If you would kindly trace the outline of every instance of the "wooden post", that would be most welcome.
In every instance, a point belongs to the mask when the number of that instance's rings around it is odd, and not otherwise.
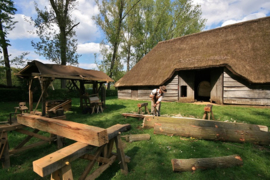
[[[84,81],[80,80],[80,106],[82,110],[83,108],[83,97],[82,97],[85,93]]]
[[[98,85],[97,81],[94,81],[93,84],[93,94],[99,93],[97,92],[98,86]]]
[[[126,175],[128,174],[128,167],[125,161],[125,156],[123,147],[122,142],[120,135],[120,133],[116,138],[115,136],[115,140],[117,151],[117,155],[119,162],[120,160],[121,172]]]
[[[102,84],[101,91],[101,96],[102,108],[105,108],[105,103],[106,105],[105,101],[106,103],[106,90],[104,86]]]
[[[8,136],[7,132],[2,132],[2,135],[0,141],[1,139],[0,150],[0,159],[2,159],[3,160],[2,165],[3,168],[9,168],[10,166],[9,150],[8,137]],[[2,157],[3,155],[3,159]]]
[[[29,93],[29,110],[30,112],[33,111],[33,89],[32,91],[33,78],[30,78],[29,81],[29,89],[28,87]]]

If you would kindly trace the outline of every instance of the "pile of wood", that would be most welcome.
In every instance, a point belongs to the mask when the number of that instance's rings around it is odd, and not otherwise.
[[[171,118],[167,117],[151,117],[149,116],[144,118],[143,125],[144,128],[154,128],[154,134],[162,134],[172,136],[174,135],[186,137],[191,137],[200,139],[213,140],[217,140],[235,142],[251,142],[257,144],[266,145],[270,145],[270,133],[267,126],[257,125],[241,123],[235,123],[215,121],[212,121],[197,119]]]

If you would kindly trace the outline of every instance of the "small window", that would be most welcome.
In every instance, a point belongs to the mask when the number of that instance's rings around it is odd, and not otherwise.
[[[187,97],[187,86],[181,86],[181,97]]]

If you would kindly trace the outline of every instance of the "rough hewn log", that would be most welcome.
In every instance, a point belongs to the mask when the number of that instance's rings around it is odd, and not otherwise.
[[[131,129],[131,125],[129,124],[122,124],[124,125],[120,124],[115,124],[117,125],[112,126],[108,128],[107,127],[108,139],[110,140],[117,136],[119,133],[128,131]]]
[[[121,136],[125,138],[127,142],[132,142],[136,141],[149,140],[151,138],[149,134],[131,134],[133,135],[129,135]]]
[[[87,125],[74,122],[70,121],[61,120],[48,118],[34,115],[26,114],[21,114],[23,115],[18,115],[17,118],[18,123],[22,124],[29,127],[54,134],[80,142],[99,147],[99,146],[103,145],[108,142],[108,137],[107,130],[102,128]]]
[[[125,117],[130,117],[139,118],[143,119],[145,116],[141,114],[125,113],[121,114]]]
[[[243,162],[240,156],[238,155],[232,155],[230,156],[219,157],[209,158],[204,158],[180,159],[173,159],[171,160],[173,171],[178,171],[182,172],[187,171],[194,171],[199,169],[203,170],[217,168],[225,168],[234,166],[238,165],[239,166],[243,165]]]
[[[258,131],[253,130],[229,129],[218,127],[204,127],[200,126],[176,124],[162,123],[155,123],[154,132],[156,134],[161,134],[170,135],[168,136],[176,135],[186,137],[192,137],[200,139],[213,140],[217,140],[233,142],[251,142],[256,144],[269,145],[270,143],[270,132]]]
[[[146,116],[144,119],[143,123],[143,127],[146,128],[153,128],[155,123],[166,123],[177,124],[185,126],[191,126],[210,127],[217,128],[232,129],[243,130],[260,131],[264,131],[268,132],[268,127],[266,126],[250,124],[240,123],[236,123],[217,121],[212,121],[199,119],[185,118],[176,118],[164,117],[160,117]]]

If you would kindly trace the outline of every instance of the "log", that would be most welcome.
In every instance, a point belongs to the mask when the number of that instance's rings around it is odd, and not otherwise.
[[[146,128],[153,128],[155,123],[164,123],[177,124],[185,126],[192,126],[209,127],[220,128],[229,129],[244,130],[259,131],[263,131],[268,132],[268,128],[267,126],[251,124],[239,123],[235,123],[218,121],[197,119],[185,118],[176,118],[164,117],[160,117],[146,116],[143,121],[143,127]]]
[[[233,129],[228,129],[220,127],[206,127],[190,125],[175,124],[163,123],[155,123],[154,132],[154,134],[161,134],[170,135],[168,136],[176,135],[184,137],[192,137],[200,139],[213,140],[227,141],[232,142],[249,142],[257,144],[268,145],[270,144],[270,132],[258,131],[251,130]]]
[[[129,135],[121,136],[125,138],[127,142],[131,142],[145,140],[149,140],[151,138],[149,134],[131,134],[133,135]]]
[[[108,128],[107,127],[108,139],[110,140],[116,137],[119,133],[129,131],[131,129],[131,125],[129,124],[123,124],[125,125],[119,124],[115,124],[117,125],[112,126]]]
[[[56,113],[57,109],[61,108],[65,106],[66,106],[66,105],[71,103],[71,99],[70,99],[68,100],[67,100],[64,102],[48,110],[48,111]]]
[[[226,168],[234,166],[239,166],[243,165],[243,163],[242,158],[238,155],[231,155],[229,156],[218,157],[210,158],[202,158],[182,159],[173,159],[171,160],[172,166],[174,172],[178,171],[179,172],[190,171],[194,171],[199,169],[202,170],[217,168]]]
[[[17,119],[18,123],[22,124],[29,127],[54,134],[60,136],[74,140],[80,142],[99,147],[107,143],[108,143],[108,137],[107,130],[102,128],[87,125],[69,121],[54,119],[39,116],[28,114],[19,114],[21,115],[17,115]]]
[[[139,118],[143,119],[145,116],[141,114],[125,113],[121,114],[125,117],[130,117]]]

